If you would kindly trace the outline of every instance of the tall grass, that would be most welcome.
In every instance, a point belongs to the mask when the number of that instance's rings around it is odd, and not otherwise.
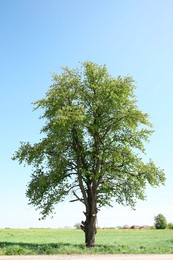
[[[48,254],[119,254],[168,254],[173,253],[173,230],[129,230],[99,229],[96,238],[97,244],[95,248],[89,249],[84,246],[84,234],[81,230],[59,229],[0,229],[0,255],[15,255]]]

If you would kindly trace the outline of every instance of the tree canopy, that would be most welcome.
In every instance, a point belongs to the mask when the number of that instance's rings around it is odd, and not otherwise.
[[[160,213],[159,215],[158,213],[158,215],[154,217],[154,225],[156,229],[166,229],[167,227],[167,221],[164,215]]]
[[[153,132],[151,123],[149,122],[148,114],[144,113],[138,108],[135,93],[134,81],[132,77],[120,77],[114,78],[108,72],[106,66],[100,66],[91,62],[84,62],[77,69],[62,68],[62,74],[53,74],[53,83],[43,99],[34,102],[35,109],[43,109],[43,114],[41,118],[45,120],[45,124],[41,130],[43,137],[40,142],[33,144],[23,142],[12,158],[32,166],[31,182],[28,185],[26,193],[30,203],[40,210],[43,217],[45,217],[53,211],[55,204],[63,200],[69,193],[73,194],[74,199],[71,201],[78,201],[84,204],[86,210],[85,214],[86,220],[82,222],[81,227],[85,233],[85,241],[87,246],[94,246],[96,229],[96,219],[98,211],[103,206],[110,205],[114,201],[120,204],[127,205],[134,207],[137,199],[145,200],[145,189],[147,184],[155,187],[165,183],[165,176],[164,171],[156,166],[153,161],[145,163],[143,159],[143,155],[145,151],[144,143],[149,141],[149,137]]]

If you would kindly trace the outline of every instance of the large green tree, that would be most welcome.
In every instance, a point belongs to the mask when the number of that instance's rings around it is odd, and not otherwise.
[[[148,119],[148,115],[138,109],[134,91],[133,79],[130,77],[121,77],[115,78],[109,75],[106,66],[100,66],[91,62],[85,62],[81,64],[79,69],[75,69],[63,68],[61,75],[53,74],[53,83],[47,93],[45,98],[39,100],[34,103],[35,109],[43,109],[44,112],[42,117],[46,123],[40,131],[43,137],[40,142],[34,144],[26,143],[22,143],[19,149],[14,154],[13,159],[17,159],[20,163],[24,162],[32,167],[31,181],[28,185],[26,193],[30,203],[41,210],[42,217],[45,217],[53,211],[55,204],[61,201],[71,192],[74,197],[73,202],[78,201],[82,203],[85,207],[85,220],[81,222],[81,227],[85,234],[85,240],[86,246],[91,247],[95,245],[96,223],[97,215],[100,208],[107,205],[111,205],[113,200],[120,204],[129,205],[133,208],[137,199],[145,199],[145,188],[148,183],[152,186],[159,186],[159,184],[164,184],[165,178],[164,172],[156,166],[151,160],[146,164],[142,159],[142,155],[145,151],[143,143],[147,141],[152,132],[150,123]]]
[[[156,229],[166,229],[167,227],[167,221],[164,215],[162,214],[158,214],[158,215],[154,217],[154,225]]]

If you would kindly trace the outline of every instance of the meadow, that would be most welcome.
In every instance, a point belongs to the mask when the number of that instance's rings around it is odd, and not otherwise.
[[[0,229],[0,255],[26,255],[49,254],[157,254],[173,254],[173,230],[168,229],[164,230],[127,230],[105,229],[99,229],[96,238],[96,247],[91,249],[86,248],[84,244],[84,234],[82,230],[64,229]]]

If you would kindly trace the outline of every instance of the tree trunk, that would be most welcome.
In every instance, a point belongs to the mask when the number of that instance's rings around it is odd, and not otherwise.
[[[96,214],[93,214],[88,220],[88,222],[86,226],[85,235],[85,243],[87,247],[94,247],[95,245],[95,236],[97,232],[96,227]]]
[[[84,231],[85,235],[85,243],[87,247],[94,247],[95,245],[95,236],[97,232],[96,225],[97,214],[89,214],[89,215],[85,213],[86,217],[86,222],[82,221],[81,229]]]
[[[84,212],[85,216],[86,216],[86,220],[84,221],[82,221],[81,229],[84,231],[85,235],[85,243],[87,247],[94,247],[95,245],[95,236],[97,232],[96,228],[97,214],[97,207],[96,192],[92,190],[91,188],[89,193],[88,191],[88,202],[86,206],[86,212]]]

